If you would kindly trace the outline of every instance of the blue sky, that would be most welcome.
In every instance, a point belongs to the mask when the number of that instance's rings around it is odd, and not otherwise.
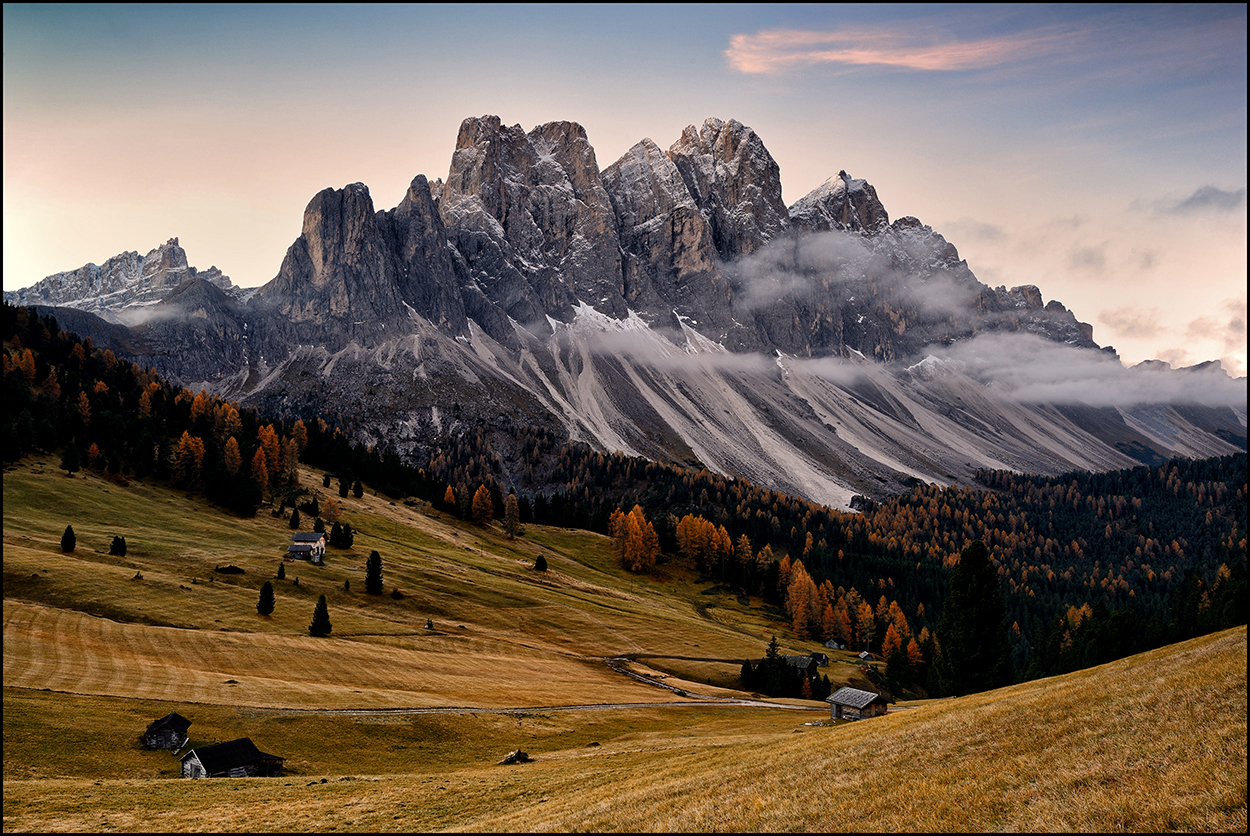
[[[645,136],[668,148],[685,126],[715,115],[754,127],[780,166],[786,202],[792,203],[840,169],[873,183],[892,218],[913,214],[945,235],[988,285],[1034,284],[1095,326],[1095,341],[1116,346],[1127,363],[1158,356],[1180,365],[1217,358],[1241,375],[1246,365],[1246,12],[1244,6],[834,6],[821,4],[741,6],[4,6],[4,288],[13,289],[128,249],[144,252],[176,235],[197,268],[215,264],[242,286],[260,285],[274,276],[312,195],[324,187],[364,181],[379,209],[396,206],[413,175],[445,176],[461,119],[490,113],[526,128],[562,118],[583,124],[603,169]]]

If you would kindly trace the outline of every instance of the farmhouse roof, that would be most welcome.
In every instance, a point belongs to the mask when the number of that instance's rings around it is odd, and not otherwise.
[[[312,550],[312,545],[305,543],[294,543],[288,547],[288,553],[303,554],[310,553]]]
[[[809,668],[813,661],[812,655],[781,655],[782,660],[794,667],[804,669]]]
[[[167,728],[172,730],[181,735],[185,735],[192,722],[188,719],[175,712],[172,712],[152,722],[147,728],[146,734],[152,734]]]
[[[297,532],[291,536],[291,540],[297,543],[315,543],[325,538],[325,533],[309,532]]]
[[[261,752],[248,737],[200,747],[190,751],[180,758],[180,763],[193,755],[197,755],[200,763],[208,774],[226,773],[233,768],[243,766],[264,759],[284,761],[284,758]]]
[[[858,709],[862,709],[876,701],[883,699],[880,694],[844,686],[827,698],[828,702]]]

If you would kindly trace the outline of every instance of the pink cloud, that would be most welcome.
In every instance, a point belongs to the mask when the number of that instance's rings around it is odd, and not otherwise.
[[[726,55],[732,67],[740,72],[751,74],[774,74],[798,67],[818,64],[877,65],[927,71],[951,71],[983,68],[1053,50],[1070,43],[1073,33],[1053,30],[962,42],[932,43],[930,39],[884,31],[842,30],[827,32],[790,30],[768,30],[751,35],[734,35]]]

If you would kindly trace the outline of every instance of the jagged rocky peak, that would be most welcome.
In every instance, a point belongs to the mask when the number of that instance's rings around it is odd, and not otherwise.
[[[690,194],[711,228],[715,245],[721,258],[727,262],[752,252],[789,228],[789,213],[783,202],[779,168],[759,137],[752,129],[735,120],[708,118],[700,129],[689,125],[667,153],[679,170]]]
[[[1090,348],[1099,348],[1093,340],[1093,328],[1091,324],[1078,321],[1073,313],[1055,299],[1043,306],[1043,299],[1039,288],[1033,285],[1016,286],[1009,290],[1001,285],[992,289],[994,299],[989,305],[1006,315],[1012,330],[1023,330],[1039,334],[1053,340]]]
[[[329,317],[348,325],[372,328],[404,316],[396,290],[396,272],[367,187],[361,183],[353,183],[341,189],[326,188],[312,198],[305,211],[301,236],[289,248],[276,277],[253,296],[253,300],[264,308],[276,311],[293,323]]]
[[[890,224],[888,214],[878,198],[874,187],[865,180],[852,178],[844,171],[840,171],[789,208],[791,223],[797,228],[812,232],[824,231],[833,229],[874,235],[886,229]]]
[[[677,166],[653,140],[647,138],[634,145],[622,158],[604,170],[603,181],[613,205],[623,256],[624,288],[626,301],[635,309],[651,306],[680,309],[708,297],[717,255],[710,228],[688,190]]]
[[[570,121],[545,123],[526,133],[520,126],[505,127],[495,115],[464,120],[438,207],[450,237],[472,277],[482,285],[490,298],[501,300],[507,314],[521,324],[544,320],[548,316],[566,320],[582,300],[616,316],[625,315],[619,245],[614,212],[584,127]]]
[[[52,274],[29,288],[5,292],[4,298],[12,304],[60,306],[95,312],[107,316],[129,307],[152,304],[158,301],[170,290],[190,278],[202,278],[228,292],[237,292],[230,279],[215,266],[201,273],[188,264],[187,256],[176,237],[140,256],[135,251],[124,252],[107,260],[101,265],[90,263],[75,270]]]

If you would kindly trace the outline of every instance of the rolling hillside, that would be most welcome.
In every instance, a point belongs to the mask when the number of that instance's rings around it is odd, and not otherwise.
[[[790,640],[758,602],[751,607],[679,573],[663,580],[628,575],[614,565],[606,537],[531,525],[515,542],[432,510],[371,495],[344,500],[344,516],[358,532],[352,550],[330,549],[325,568],[288,561],[285,581],[273,578],[291,530],[265,508],[253,519],[235,519],[189,496],[135,480],[124,486],[89,472],[69,479],[48,458],[27,457],[4,474],[4,826],[6,830],[718,830],[1167,829],[1244,830],[1246,823],[1246,633],[1243,627],[1068,675],[959,699],[905,704],[883,719],[831,726],[817,704],[786,700],[773,709],[711,702],[702,697],[735,697],[733,660],[759,656],[774,631],[792,652],[815,647]],[[287,775],[280,779],[180,781],[176,758],[137,747],[145,724],[171,710],[192,718],[191,746],[244,736],[287,759]],[[626,653],[691,658],[632,665],[680,691],[655,688],[610,670],[602,659]],[[364,558],[374,548],[382,554],[386,596],[364,595]],[[326,593],[335,630],[327,640],[307,636],[313,603]],[[274,582],[278,606],[270,619],[255,615],[258,590],[265,579]],[[852,682],[858,668],[837,653],[828,670],[834,683]],[[500,766],[500,757],[519,746],[536,758],[532,765]],[[58,542],[66,524],[73,524],[79,546],[65,555]],[[127,537],[126,557],[107,555],[113,535]],[[301,469],[300,482],[313,487],[320,474]],[[218,565],[238,565],[244,574],[216,574]],[[531,569],[540,553],[551,568],[544,574]]]

